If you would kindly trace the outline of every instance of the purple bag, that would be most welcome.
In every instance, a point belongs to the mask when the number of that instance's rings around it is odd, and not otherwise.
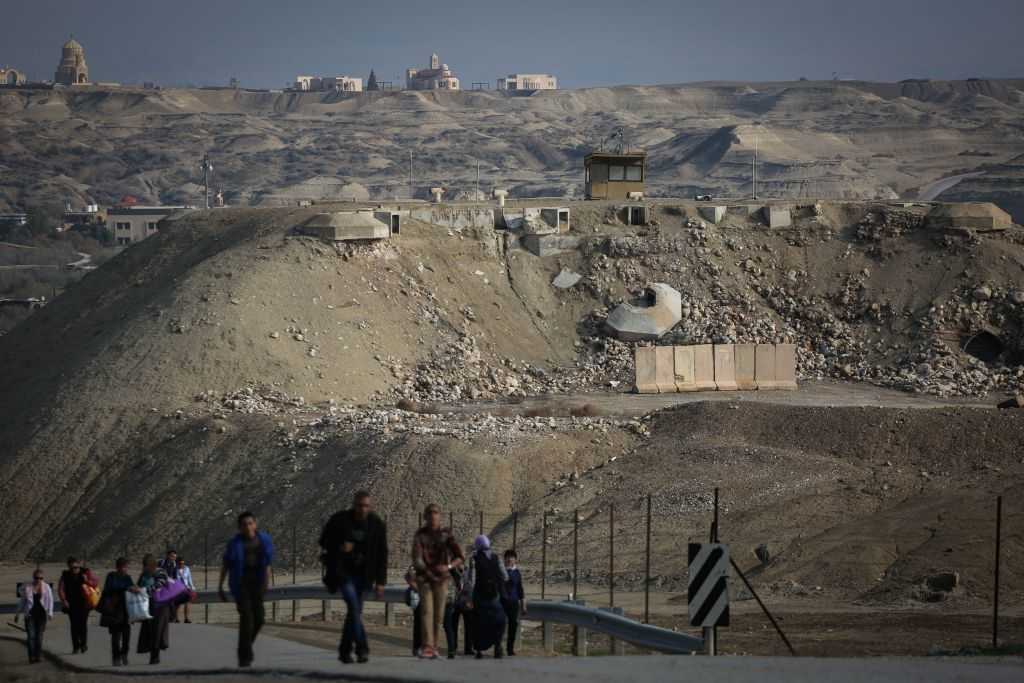
[[[171,580],[164,586],[153,591],[151,598],[153,603],[159,605],[169,604],[173,602],[188,590],[183,582]]]

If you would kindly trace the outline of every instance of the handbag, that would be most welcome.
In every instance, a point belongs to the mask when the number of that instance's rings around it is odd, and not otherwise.
[[[101,615],[100,620],[100,626],[109,628],[124,624],[125,612],[123,605],[124,596],[118,592],[111,593],[103,595],[98,610]]]
[[[126,606],[129,622],[132,623],[148,620],[152,618],[149,612],[149,599],[144,591],[139,593],[127,592],[125,595]]]
[[[98,607],[100,600],[100,592],[97,587],[88,583],[83,583],[82,590],[85,604],[88,609],[95,609]]]
[[[187,587],[182,582],[172,580],[152,592],[152,599],[154,604],[161,605],[170,604],[176,601],[181,595],[187,591]]]

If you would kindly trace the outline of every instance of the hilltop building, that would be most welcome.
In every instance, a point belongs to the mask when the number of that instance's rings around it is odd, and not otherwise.
[[[300,75],[295,78],[293,89],[300,91],[326,91],[363,92],[363,83],[361,78],[346,76],[306,76]]]
[[[23,73],[16,70],[10,67],[0,67],[0,86],[17,86],[25,84],[27,80]]]
[[[412,90],[460,90],[460,81],[451,70],[447,64],[440,63],[439,57],[436,53],[431,55],[430,68],[424,69],[408,68],[406,75],[406,88]]]
[[[126,246],[142,240],[158,232],[158,223],[169,215],[177,211],[192,208],[185,206],[146,206],[122,203],[122,205],[108,209],[106,221],[107,229],[117,246]]]
[[[506,78],[497,78],[497,89],[501,90],[517,92],[543,90],[557,90],[557,78],[548,74],[509,74]]]
[[[645,177],[646,151],[595,151],[587,155],[584,160],[585,172],[585,198],[590,199],[628,199],[638,196],[642,196],[645,191]]]
[[[85,59],[83,46],[72,38],[62,46],[62,57],[54,76],[54,83],[68,86],[89,83],[89,72]]]

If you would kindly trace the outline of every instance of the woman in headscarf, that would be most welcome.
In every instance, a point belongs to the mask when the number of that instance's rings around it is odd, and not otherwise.
[[[482,658],[482,653],[493,646],[495,659],[503,658],[502,644],[506,623],[506,617],[502,604],[502,593],[508,578],[502,559],[491,549],[490,539],[481,533],[474,541],[474,550],[465,579],[467,589],[471,590],[474,628],[473,644],[477,659]]]
[[[158,604],[152,599],[155,591],[166,586],[170,580],[165,570],[158,566],[155,556],[151,554],[146,554],[143,559],[143,570],[137,582],[138,587],[147,591],[150,598],[150,605],[149,610],[152,618],[143,622],[140,631],[137,648],[139,654],[150,653],[149,664],[159,664],[161,651],[169,648],[169,624],[171,617],[171,607],[170,603]]]

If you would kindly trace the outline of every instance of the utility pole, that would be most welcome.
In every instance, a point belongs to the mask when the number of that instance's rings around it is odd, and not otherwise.
[[[410,199],[414,199],[413,188],[413,153],[411,149],[409,151],[409,183]]]
[[[209,188],[210,182],[210,176],[213,169],[208,153],[204,155],[202,162],[202,167],[204,179],[204,201],[206,210],[210,208],[210,192]]]
[[[757,199],[756,185],[757,181],[756,170],[757,165],[758,141],[757,133],[755,131],[754,136],[754,152],[752,162],[752,199]]]
[[[481,199],[480,194],[480,162],[481,161],[477,160],[476,179],[476,193],[474,199],[475,201],[479,201]]]

